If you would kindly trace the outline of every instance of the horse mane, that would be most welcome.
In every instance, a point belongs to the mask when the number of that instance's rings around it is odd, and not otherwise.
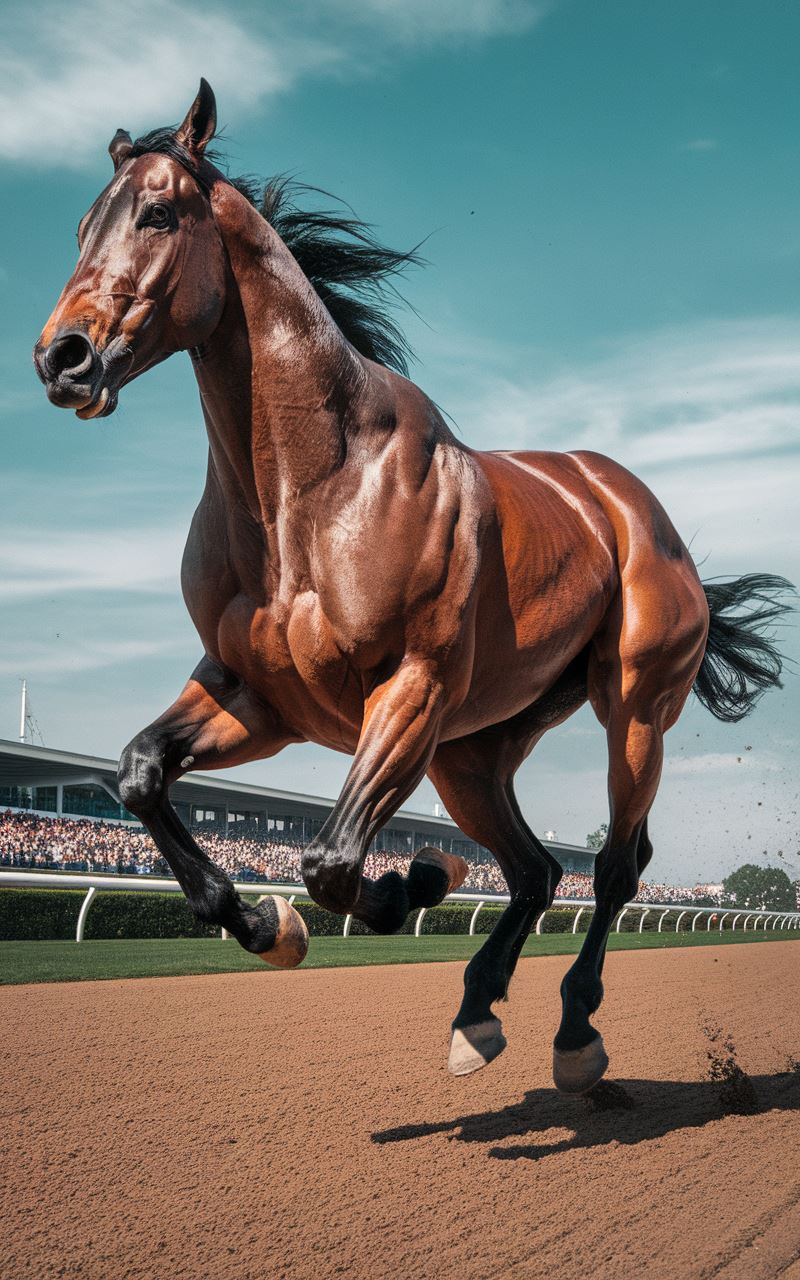
[[[417,246],[409,251],[397,251],[380,244],[370,224],[358,218],[348,205],[324,190],[299,182],[287,175],[278,175],[265,182],[249,177],[226,178],[272,226],[296,260],[346,339],[365,357],[406,375],[413,350],[391,314],[394,306],[403,300],[393,281],[410,265],[423,265]],[[159,128],[137,139],[131,150],[132,157],[153,153],[167,155],[188,170],[208,195],[216,172],[196,163],[191,153],[178,139],[174,128]],[[304,208],[305,199],[321,197],[334,201],[338,208]]]

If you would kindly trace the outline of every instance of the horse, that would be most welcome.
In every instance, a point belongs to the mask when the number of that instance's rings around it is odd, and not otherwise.
[[[314,742],[354,757],[331,815],[302,855],[302,876],[313,900],[385,934],[399,930],[411,909],[434,906],[464,881],[466,862],[434,847],[418,852],[405,876],[394,870],[371,882],[361,871],[373,836],[428,774],[458,827],[494,854],[510,887],[510,903],[465,970],[463,999],[452,1025],[448,1068],[465,1076],[494,1060],[507,1044],[494,1005],[504,998],[530,926],[552,902],[562,869],[525,820],[512,787],[516,772],[543,735],[589,701],[608,738],[609,824],[595,867],[596,908],[579,954],[561,983],[562,1017],[554,1042],[552,1074],[559,1090],[578,1095],[596,1086],[609,1065],[601,1034],[592,1023],[603,996],[602,972],[608,934],[653,854],[646,824],[662,772],[663,740],[692,692],[723,722],[741,719],[782,674],[771,624],[787,610],[785,580],[765,573],[703,585],[690,555],[657,498],[626,468],[596,452],[478,452],[454,436],[436,405],[407,377],[405,340],[387,310],[386,292],[398,271],[419,256],[387,250],[356,216],[300,209],[286,181],[271,182],[261,199],[253,183],[229,178],[215,162],[216,101],[205,79],[182,124],[138,138],[118,129],[109,147],[114,175],[79,223],[79,259],[34,349],[34,363],[51,402],[90,420],[113,413],[123,386],[178,350],[190,352],[209,441],[207,476],[182,561],[182,591],[205,652],[175,702],[125,747],[119,765],[119,798],[150,832],[199,920],[224,927],[248,950],[274,966],[295,967],[306,954],[307,932],[300,915],[280,896],[250,906],[193,839],[169,802],[169,787],[187,771],[225,768],[273,756],[289,743]]]

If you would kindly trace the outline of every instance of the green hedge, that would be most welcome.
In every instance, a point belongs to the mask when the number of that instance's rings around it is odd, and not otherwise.
[[[85,939],[200,937],[219,936],[219,929],[197,923],[181,894],[124,892],[98,892],[92,903],[86,920]],[[83,890],[35,889],[0,889],[0,940],[48,940],[74,938],[81,905],[86,896]]]
[[[86,939],[204,937],[219,936],[219,928],[196,922],[182,894],[151,892],[98,892],[90,908],[85,933]],[[84,890],[27,889],[0,889],[0,940],[37,940],[74,938]],[[446,904],[426,912],[422,924],[422,934],[467,934],[474,909],[473,904]],[[344,919],[305,899],[295,903],[313,936],[341,935]],[[576,908],[553,908],[543,917],[543,934],[571,932]],[[502,912],[502,907],[486,905],[479,913],[475,932],[482,935],[489,933]],[[640,912],[638,908],[627,912],[622,922],[622,932],[639,931]],[[651,911],[645,919],[644,932],[656,930],[660,911]],[[582,913],[577,931],[586,933],[593,913],[589,906]],[[664,921],[664,930],[673,932],[680,907],[673,909]],[[351,935],[362,936],[372,932],[358,920],[352,920]],[[400,933],[413,934],[417,919],[416,910],[407,919]],[[691,927],[692,913],[690,908],[681,922],[681,931]],[[700,930],[706,927],[705,916],[697,923]],[[727,930],[733,921],[730,914],[724,926]]]
[[[93,901],[87,919],[85,934],[86,939],[135,938],[210,937],[219,935],[219,929],[196,921],[182,895],[162,892],[98,892]],[[0,940],[74,939],[80,908],[86,894],[81,890],[0,888]],[[472,904],[446,904],[426,912],[422,925],[423,934],[467,934],[474,909]],[[311,936],[328,936],[342,934],[343,918],[307,900],[300,900],[295,905],[305,920]],[[573,909],[553,909],[544,917],[543,932],[549,933],[570,931],[574,917]],[[475,932],[486,935],[493,928],[503,907],[486,905],[479,914]],[[353,919],[350,932],[355,936],[369,935],[370,930],[359,921]],[[407,934],[414,932],[418,914],[413,911],[400,932]],[[582,933],[587,928],[591,913],[587,911],[582,915],[579,927]]]

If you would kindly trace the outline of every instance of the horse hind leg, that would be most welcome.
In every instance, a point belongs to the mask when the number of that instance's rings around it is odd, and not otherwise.
[[[646,818],[658,788],[663,758],[663,735],[659,726],[632,723],[617,729],[615,725],[609,732],[611,763],[609,779],[611,810],[608,835],[595,863],[595,909],[579,955],[563,980],[561,991],[563,1007],[561,1024],[554,1043],[553,1072],[555,1085],[563,1093],[578,1094],[589,1091],[604,1075],[609,1063],[602,1037],[589,1021],[599,1008],[604,994],[602,975],[608,937],[614,919],[623,906],[637,895],[640,871],[647,864],[652,847],[646,832]]]
[[[553,1074],[558,1089],[571,1095],[586,1092],[602,1078],[609,1064],[602,1038],[590,1021],[603,999],[602,971],[609,932],[617,912],[637,894],[640,874],[653,852],[647,831],[647,818],[661,778],[664,733],[676,721],[690,692],[704,648],[704,618],[702,612],[692,610],[690,593],[683,614],[669,624],[662,622],[663,631],[657,636],[641,634],[642,619],[664,619],[661,608],[646,609],[647,593],[639,590],[636,605],[625,612],[633,619],[630,632],[618,631],[616,643],[608,638],[590,667],[589,690],[593,708],[606,729],[609,755],[608,783],[610,810],[609,833],[595,863],[595,910],[579,955],[562,982],[563,1017],[554,1042]]]

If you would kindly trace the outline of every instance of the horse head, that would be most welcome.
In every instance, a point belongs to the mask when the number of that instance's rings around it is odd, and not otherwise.
[[[216,128],[216,105],[211,87],[204,81],[182,124],[176,130],[160,130],[134,143],[124,130],[118,130],[109,147],[115,175],[79,223],[79,261],[34,349],[34,364],[53,404],[74,409],[83,420],[113,413],[121,386],[175,352],[200,346],[214,331],[222,315],[226,291],[226,256],[210,205],[209,190],[218,174],[204,154]]]

